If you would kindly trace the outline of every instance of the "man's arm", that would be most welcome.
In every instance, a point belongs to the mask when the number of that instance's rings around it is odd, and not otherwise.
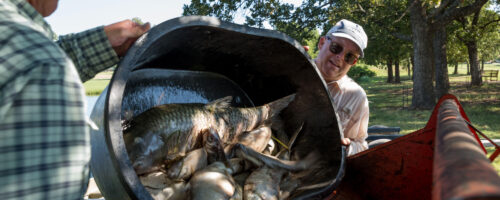
[[[74,62],[81,78],[82,82],[89,80],[101,71],[106,69],[118,63],[119,59],[119,56],[124,56],[130,47],[136,39],[149,30],[150,27],[149,22],[143,25],[139,25],[129,20],[125,20],[120,22],[105,26],[103,26],[88,30],[80,33],[61,36],[57,42],[58,44]]]
[[[351,118],[350,122],[346,128],[345,126],[344,135],[349,138],[343,138],[349,140],[348,143],[349,143],[348,150],[348,155],[353,155],[362,151],[368,149],[368,145],[365,139],[368,137],[367,130],[369,119],[369,111],[368,102],[366,98],[365,99]],[[345,143],[345,141],[342,142]]]
[[[60,36],[57,43],[66,53],[72,60],[75,65],[82,82],[84,82],[94,77],[97,73],[118,63],[119,59],[116,53],[112,48],[104,31],[104,27],[102,26],[79,33]]]

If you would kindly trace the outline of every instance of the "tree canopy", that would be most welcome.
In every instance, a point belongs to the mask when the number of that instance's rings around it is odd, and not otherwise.
[[[363,61],[370,64],[381,64],[391,61],[407,60],[413,56],[414,76],[412,107],[418,109],[422,108],[428,109],[433,107],[437,97],[447,92],[449,85],[447,73],[447,57],[453,62],[463,61],[464,45],[450,44],[450,41],[458,41],[465,34],[477,34],[478,28],[473,26],[474,31],[460,31],[459,23],[454,21],[467,20],[476,13],[481,11],[480,22],[490,18],[494,19],[499,17],[498,6],[500,0],[492,0],[487,4],[488,0],[357,0],[353,1],[343,0],[304,0],[300,7],[277,0],[207,0],[192,0],[190,5],[185,5],[183,15],[201,15],[214,16],[226,21],[234,22],[235,19],[244,19],[244,24],[261,28],[268,24],[274,29],[285,33],[302,43],[311,47],[309,53],[313,58],[319,36],[325,34],[338,20],[346,18],[363,26],[369,38],[365,57]],[[479,55],[484,59],[489,59],[498,53],[498,45],[481,45],[484,40],[479,40]],[[489,41],[498,41],[498,24],[496,28],[484,29],[480,38],[489,38]],[[485,5],[491,8],[485,12]],[[436,79],[436,86],[432,83]]]

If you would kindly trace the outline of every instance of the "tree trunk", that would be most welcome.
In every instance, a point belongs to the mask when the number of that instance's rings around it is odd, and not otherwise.
[[[478,56],[477,43],[476,41],[471,41],[466,43],[469,58],[470,66],[471,81],[471,85],[476,86],[480,86],[482,83],[482,79],[479,66]]]
[[[470,67],[469,63],[471,62],[467,61],[466,63],[467,67],[467,75],[470,75]]]
[[[408,61],[407,70],[408,76],[411,80],[411,61]]]
[[[481,71],[484,71],[484,59],[481,59]]]
[[[447,39],[445,27],[440,27],[435,33],[433,41],[435,71],[436,75],[435,82],[436,82],[435,86],[436,96],[438,99],[449,92],[449,80],[447,63],[446,52],[446,43]]]
[[[458,74],[458,62],[454,62],[456,63],[454,64],[455,66],[453,75],[454,73],[455,75]]]
[[[400,74],[399,63],[399,59],[396,59],[395,62],[395,83],[401,83],[400,78]]]
[[[411,78],[412,81],[414,81],[415,65],[414,56],[412,51],[410,59],[411,61],[411,67],[412,65],[411,70],[412,74],[410,78]]]
[[[392,58],[388,58],[387,63],[387,72],[388,74],[387,83],[393,83],[393,79],[394,81],[393,77],[392,62]]]
[[[414,52],[414,74],[412,106],[411,107],[415,109],[432,109],[435,104],[435,97],[432,79],[432,59],[428,58],[433,58],[432,49],[432,39],[433,34],[429,29],[429,25],[425,16],[425,10],[422,6],[422,2],[418,0],[409,1],[410,11],[410,19],[412,32]]]

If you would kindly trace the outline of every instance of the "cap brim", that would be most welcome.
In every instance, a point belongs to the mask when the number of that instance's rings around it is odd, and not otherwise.
[[[361,52],[360,58],[364,57],[364,54],[363,49],[362,49],[360,44],[351,36],[347,34],[343,33],[335,32],[337,33],[332,33],[331,35],[336,37],[340,37],[348,39],[355,43],[358,47]]]

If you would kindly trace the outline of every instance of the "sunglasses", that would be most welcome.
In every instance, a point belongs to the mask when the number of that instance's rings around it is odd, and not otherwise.
[[[328,40],[330,40],[330,44],[329,49],[331,53],[335,54],[339,54],[344,50],[343,46],[337,43],[332,41],[330,37],[327,37]],[[358,58],[357,56],[356,56],[352,53],[351,52],[347,52],[344,57],[345,62],[350,65],[354,65],[357,62]]]

